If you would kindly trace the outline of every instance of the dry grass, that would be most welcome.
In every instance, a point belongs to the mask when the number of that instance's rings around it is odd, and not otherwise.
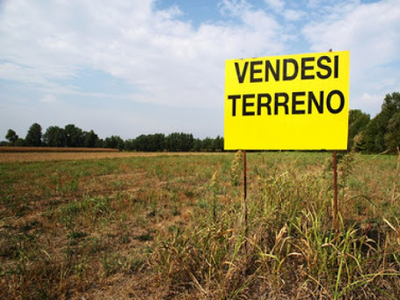
[[[0,152],[118,152],[118,150],[117,149],[105,148],[94,148],[72,147],[27,147],[5,146],[0,146]]]
[[[61,151],[65,148],[40,148],[44,151],[2,151],[0,148],[0,162],[24,162],[47,161],[74,160],[100,159],[109,158],[119,158],[142,157],[167,156],[175,155],[176,156],[199,155],[216,155],[216,153],[201,153],[195,152],[191,153],[183,152],[177,152],[173,153],[169,152],[118,152],[118,150],[112,151],[107,151],[107,149],[103,149],[103,151],[79,151],[80,148],[70,148],[76,151]],[[62,149],[55,151],[45,151],[49,149]],[[8,149],[12,147],[4,147]]]
[[[400,209],[392,203],[399,201],[395,157],[365,156],[346,157],[340,164],[340,193],[341,221],[339,238],[335,238],[332,228],[332,181],[328,153],[248,153],[248,228],[243,226],[242,187],[237,178],[241,166],[232,171],[233,153],[204,155],[120,153],[112,153],[113,158],[89,159],[93,153],[81,153],[83,159],[0,163],[0,299],[27,299],[399,299],[399,278],[400,228],[398,220]]]

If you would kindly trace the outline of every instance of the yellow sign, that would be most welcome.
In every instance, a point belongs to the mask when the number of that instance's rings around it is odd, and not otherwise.
[[[349,93],[349,51],[319,53],[245,59],[227,60],[225,70],[225,93],[224,138],[226,150],[317,150],[321,149],[334,150],[347,149]]]

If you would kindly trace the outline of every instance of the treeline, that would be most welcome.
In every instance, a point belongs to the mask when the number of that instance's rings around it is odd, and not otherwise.
[[[63,128],[56,126],[50,126],[42,135],[42,127],[35,122],[29,129],[25,138],[23,139],[18,136],[14,130],[9,129],[5,137],[9,142],[1,142],[0,145],[21,146],[77,147],[98,148],[111,148],[129,151],[223,151],[223,137],[210,138],[200,139],[194,138],[192,134],[182,133],[173,133],[166,135],[160,133],[156,134],[141,135],[134,139],[124,140],[116,135],[101,140],[93,130],[86,132],[72,124],[67,125]],[[357,109],[349,111],[349,125],[348,148],[359,152],[368,153],[395,153],[400,146],[400,93],[396,92],[385,96],[380,112],[372,120],[368,114]]]
[[[182,133],[173,133],[166,135],[160,133],[156,134],[141,135],[134,139],[123,140],[122,138],[116,135],[101,140],[93,130],[87,132],[72,124],[67,125],[63,128],[56,126],[49,126],[43,134],[41,124],[35,123],[30,126],[25,138],[20,138],[14,130],[9,129],[5,137],[8,141],[1,142],[1,146],[24,146],[37,147],[41,146],[54,147],[75,147],[98,148],[110,148],[129,151],[201,151],[223,151],[223,138],[221,137],[200,139],[194,138],[192,134]]]
[[[194,138],[192,134],[180,133],[172,133],[166,136],[163,134],[157,134],[141,135],[134,139],[129,140],[125,141],[125,150],[146,151],[218,151],[223,151],[224,141],[222,137],[218,136],[215,138],[210,138],[200,139]]]
[[[396,153],[400,145],[400,93],[396,92],[385,96],[380,112],[371,120],[369,115],[364,113],[360,110],[350,110],[349,119],[349,135],[348,148],[357,151],[367,153]]]

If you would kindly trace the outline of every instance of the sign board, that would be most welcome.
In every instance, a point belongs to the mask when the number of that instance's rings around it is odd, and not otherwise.
[[[331,150],[338,150],[347,149],[349,96],[349,51],[322,53],[226,60],[225,72],[224,149],[229,150],[318,150],[322,149]]]

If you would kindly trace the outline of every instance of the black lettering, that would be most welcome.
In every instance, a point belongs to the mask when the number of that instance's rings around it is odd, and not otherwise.
[[[305,96],[305,92],[293,92],[292,97],[293,97],[292,102],[292,114],[305,114],[305,110],[303,109],[298,109],[297,106],[300,105],[304,105],[305,103],[305,101],[303,100],[297,100],[297,97]]]
[[[266,62],[265,60],[265,81],[268,82],[269,80],[269,73],[271,72],[275,80],[275,81],[279,81],[280,63],[280,59],[276,60],[276,63],[275,70],[272,66],[271,62],[267,60]]]
[[[314,68],[314,66],[306,65],[307,62],[314,62],[315,58],[313,57],[304,57],[306,58],[302,58],[301,63],[301,79],[303,80],[310,79],[314,79],[315,76],[313,75],[306,75],[306,71],[309,70],[313,70]]]
[[[287,115],[289,114],[289,110],[288,105],[289,97],[287,93],[277,93],[275,94],[274,105],[274,114],[277,115],[278,113],[278,109],[280,106],[284,108],[286,116]],[[283,97],[284,98],[283,102],[279,102],[279,97]]]
[[[334,58],[334,78],[338,78],[339,74],[339,57],[337,54]]]
[[[262,82],[262,78],[255,78],[255,74],[257,73],[261,73],[263,71],[260,69],[256,69],[255,66],[258,65],[262,65],[262,61],[252,61],[250,64],[250,81],[251,83],[256,82]]]
[[[341,91],[337,90],[334,90],[330,92],[327,97],[327,107],[328,111],[334,114],[340,113],[343,109],[345,104],[345,100],[344,96]],[[337,109],[332,108],[332,98],[334,95],[338,95],[339,97],[340,103]]]
[[[324,104],[323,106],[324,98],[324,92],[322,91],[320,91],[320,96],[319,103],[317,100],[313,92],[309,91],[311,92],[308,92],[308,114],[312,114],[312,103],[320,114],[324,113],[323,112]]]
[[[322,74],[322,73],[318,71],[317,73],[317,77],[321,79],[327,79],[331,76],[332,72],[332,71],[329,65],[323,64],[323,61],[325,61],[328,63],[332,62],[331,61],[330,57],[326,56],[321,56],[317,61],[317,66],[321,69],[325,70],[326,72],[326,74]]]
[[[248,61],[246,61],[244,65],[243,71],[241,73],[240,70],[239,64],[240,63],[236,62],[235,63],[236,72],[238,80],[239,83],[243,83],[244,81],[244,80],[246,73],[248,65]]]
[[[247,107],[253,107],[254,105],[254,103],[250,102],[251,103],[247,102],[247,99],[250,99],[255,98],[255,94],[247,94],[243,95],[243,104],[242,106],[243,116],[254,116],[255,114],[255,112],[253,111],[247,111]]]
[[[230,100],[232,100],[232,116],[236,116],[236,100],[241,98],[241,95],[229,95],[228,98]]]
[[[270,106],[271,102],[271,98],[270,94],[266,93],[260,93],[262,94],[258,94],[257,99],[257,115],[260,116],[261,114],[261,108],[264,107],[267,109],[267,115],[271,115],[271,108]],[[267,102],[262,103],[262,98],[267,98]]]
[[[292,59],[284,59],[283,64],[283,80],[292,80],[296,78],[298,73],[298,65],[296,60]],[[288,65],[289,63],[293,64],[294,70],[293,74],[292,75],[288,75]]]

